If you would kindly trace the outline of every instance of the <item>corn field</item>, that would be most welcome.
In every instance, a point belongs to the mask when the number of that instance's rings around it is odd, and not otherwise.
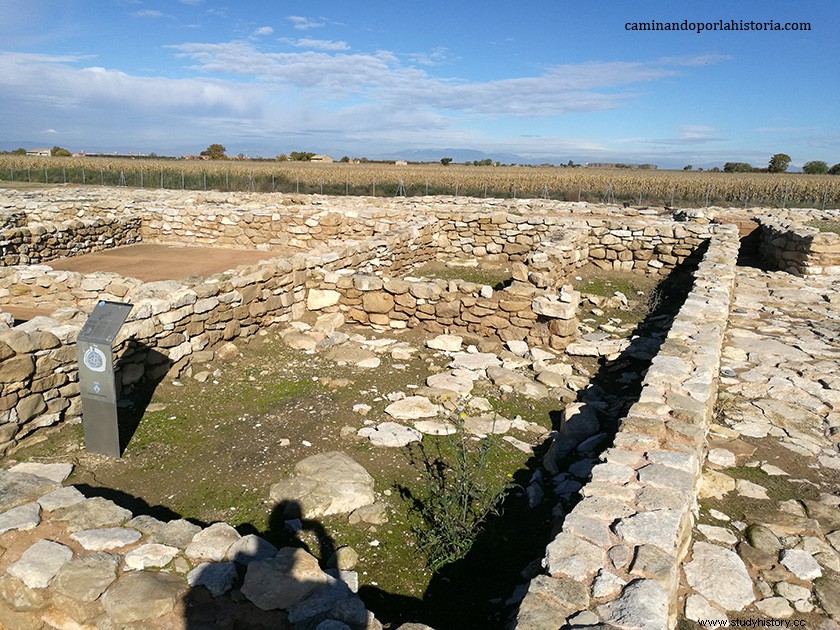
[[[826,175],[657,171],[549,167],[481,166],[421,164],[403,166],[385,163],[329,163],[218,160],[210,161],[81,157],[77,158],[12,156],[0,156],[0,186],[6,181],[40,184],[76,184],[168,189],[308,193],[335,195],[398,196],[449,195],[482,198],[540,198],[571,201],[603,202],[639,206],[704,207],[708,206],[743,207],[750,206],[840,208],[840,177]]]

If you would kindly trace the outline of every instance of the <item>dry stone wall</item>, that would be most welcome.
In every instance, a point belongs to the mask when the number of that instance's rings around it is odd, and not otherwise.
[[[570,289],[552,294],[546,294],[527,282],[527,269],[521,264],[515,273],[518,277],[510,286],[498,291],[487,285],[458,281],[382,278],[369,274],[328,273],[311,282],[308,304],[310,310],[343,310],[348,321],[398,329],[422,326],[427,333],[469,333],[501,341],[526,340],[533,346],[550,346],[559,349],[565,347],[577,333],[579,293]]]
[[[31,223],[17,227],[9,227],[0,232],[0,264],[6,265],[34,264],[103,250],[130,244],[140,241],[140,217],[126,217],[126,218],[76,219],[55,223]]]
[[[555,626],[581,627],[599,624],[665,630],[676,626],[676,592],[679,582],[679,567],[690,541],[691,527],[696,514],[696,493],[706,446],[706,438],[716,396],[722,346],[734,283],[738,247],[737,230],[734,226],[718,226],[695,274],[694,285],[645,376],[640,397],[621,422],[612,447],[605,451],[591,473],[591,479],[581,490],[582,499],[565,518],[561,530],[547,547],[543,563],[545,574],[534,578],[521,605],[515,626],[522,629]]]
[[[218,194],[205,198],[175,195],[174,209],[158,208],[160,196],[136,192],[126,200],[65,199],[57,204],[56,216],[94,224],[93,212],[108,214],[98,226],[123,221],[120,212],[140,217],[142,237],[190,239],[183,226],[198,216],[215,217],[216,237],[235,226],[229,245],[272,246],[272,233],[281,224],[292,230],[279,233],[288,253],[307,245],[305,252],[273,258],[226,275],[186,284],[174,281],[147,283],[110,273],[81,274],[53,270],[45,265],[5,267],[0,275],[0,298],[17,305],[52,310],[50,318],[37,318],[0,336],[0,450],[7,451],[36,430],[79,416],[74,343],[87,311],[100,299],[126,301],[136,305],[115,344],[119,383],[128,390],[140,381],[193,370],[213,359],[226,342],[249,336],[261,328],[301,317],[327,295],[326,309],[343,310],[349,320],[394,328],[421,325],[431,332],[468,332],[507,341],[524,339],[534,346],[566,347],[577,329],[577,295],[562,288],[569,273],[589,260],[606,267],[644,269],[658,272],[682,261],[709,233],[709,226],[675,225],[655,218],[628,225],[579,212],[581,217],[561,217],[555,212],[527,217],[500,211],[496,205],[461,204],[454,213],[437,206],[429,217],[426,205],[404,200],[388,200],[383,206],[328,206],[323,199],[310,199],[308,205],[290,202],[289,219],[279,223],[274,215],[287,206],[265,212],[265,196],[234,209],[235,198]],[[433,258],[474,256],[483,252],[512,262],[516,282],[502,291],[463,282],[429,282],[399,278],[411,268]],[[48,214],[43,202],[4,202],[7,213],[42,218]]]
[[[800,221],[765,215],[756,218],[760,222],[759,249],[762,258],[778,269],[801,276],[829,274],[840,274],[840,234],[829,232],[822,232],[817,228],[806,225]]]

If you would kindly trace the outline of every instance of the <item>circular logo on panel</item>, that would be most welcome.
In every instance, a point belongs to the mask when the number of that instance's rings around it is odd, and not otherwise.
[[[107,362],[105,354],[100,350],[94,346],[89,346],[85,352],[83,357],[83,361],[86,367],[92,371],[97,372],[105,372]]]

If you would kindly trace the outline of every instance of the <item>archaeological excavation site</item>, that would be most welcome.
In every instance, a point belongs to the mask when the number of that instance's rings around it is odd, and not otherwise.
[[[0,189],[0,627],[14,629],[154,629],[245,628],[327,630],[514,628],[518,630],[577,628],[661,630],[731,623],[837,630],[840,616],[840,211],[769,208],[684,209],[547,200],[424,196],[391,198],[46,186]],[[93,317],[107,309],[123,309],[103,350],[91,341]],[[96,446],[107,431],[111,451]]]

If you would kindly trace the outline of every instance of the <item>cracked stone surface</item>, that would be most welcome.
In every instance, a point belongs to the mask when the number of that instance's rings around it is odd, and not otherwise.
[[[835,586],[840,578],[840,549],[831,543],[838,540],[840,437],[840,310],[835,297],[840,291],[840,278],[833,276],[801,278],[790,274],[744,266],[738,268],[733,306],[723,351],[718,410],[709,434],[709,452],[701,493],[710,510],[701,512],[694,534],[695,541],[710,540],[741,559],[757,601],[745,606],[740,616],[804,621],[808,625],[819,619],[840,621],[840,592]],[[725,606],[715,599],[730,569],[708,565],[708,591],[688,566],[682,588],[687,597],[683,615],[697,621],[719,618]],[[747,600],[746,580],[741,604]]]

